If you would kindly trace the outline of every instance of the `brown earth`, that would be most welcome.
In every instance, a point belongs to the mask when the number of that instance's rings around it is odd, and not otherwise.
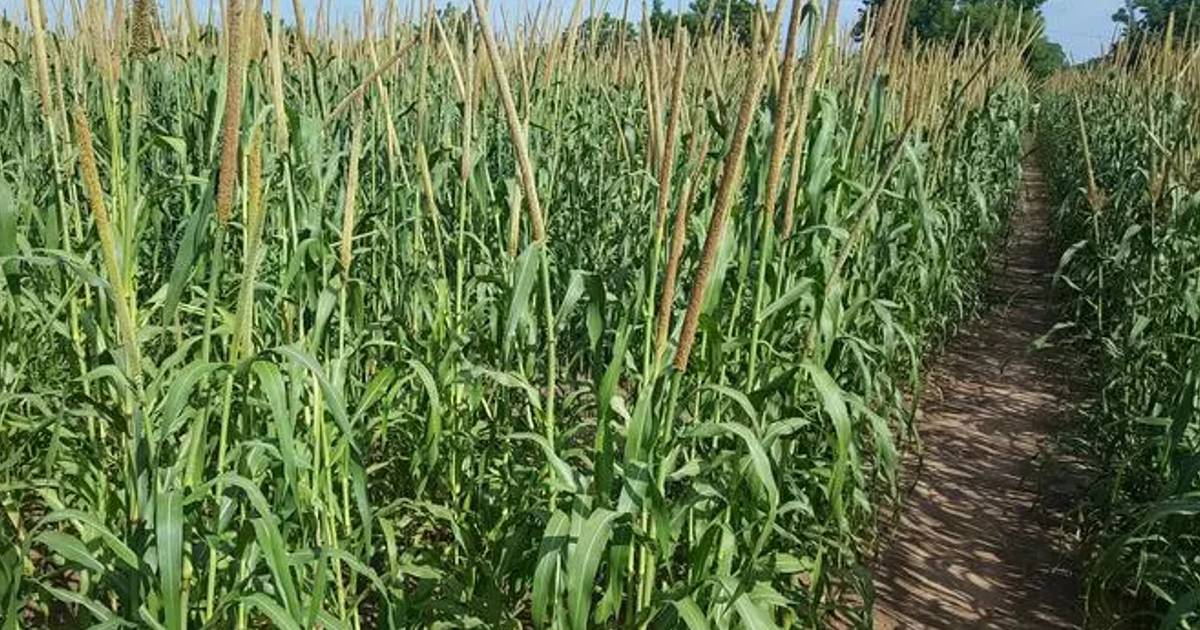
[[[1055,454],[1051,437],[1067,424],[1079,388],[1071,385],[1079,371],[1058,350],[1034,350],[1036,340],[1052,328],[1054,319],[1051,279],[1058,259],[1048,229],[1050,214],[1042,174],[1030,164],[1023,175],[1023,201],[1013,214],[1009,239],[987,300],[990,306],[947,346],[931,371],[918,423],[923,441],[922,458],[909,464],[909,492],[893,531],[882,540],[875,576],[875,628],[989,628],[1006,629],[1077,628],[1082,618],[1077,564],[1065,512],[1082,484],[1069,461]]]

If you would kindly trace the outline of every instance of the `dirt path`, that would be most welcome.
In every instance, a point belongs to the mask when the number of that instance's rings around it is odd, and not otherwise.
[[[1048,450],[1050,437],[1070,409],[1069,369],[1051,352],[1033,352],[1032,343],[1053,325],[1050,280],[1057,261],[1048,231],[1049,213],[1042,175],[1032,164],[1025,167],[1023,202],[1012,217],[1012,234],[988,300],[990,307],[952,342],[933,368],[920,421],[925,456],[894,532],[883,541],[876,573],[875,628],[1076,628],[1080,618],[1075,561],[1066,536],[1061,533],[1062,509],[1074,488]]]

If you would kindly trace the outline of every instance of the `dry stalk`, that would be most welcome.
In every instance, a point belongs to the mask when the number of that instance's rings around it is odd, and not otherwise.
[[[281,152],[286,153],[289,145],[289,129],[285,107],[283,88],[282,44],[282,29],[280,13],[280,0],[272,0],[272,23],[271,42],[269,50],[269,60],[271,71],[271,94],[276,134],[276,141]]]
[[[123,0],[114,2],[113,16],[110,34],[111,44],[110,48],[112,71],[114,77],[120,75],[121,62],[124,43],[125,27],[125,4]]]
[[[133,20],[130,51],[133,57],[143,57],[147,55],[158,46],[159,20],[157,2],[153,0],[134,0],[133,7]]]
[[[683,88],[687,62],[686,50],[687,44],[687,35],[682,26],[681,20],[677,20],[675,37],[676,53],[671,100],[671,109],[668,121],[664,150],[659,164],[656,219],[654,236],[656,244],[661,242],[665,226],[669,197],[671,189],[670,183],[673,176],[675,161],[675,147],[677,140],[677,130],[683,106]]]
[[[355,202],[357,194],[359,174],[359,163],[361,150],[362,118],[361,111],[356,108],[354,118],[347,172],[347,177],[343,207],[340,243],[340,262],[344,284],[348,280],[350,268],[352,261],[352,241],[356,218],[356,207]]]
[[[305,22],[304,5],[303,0],[293,0],[293,4],[295,24],[295,29],[297,44],[301,52],[306,52],[308,48],[305,29]]]
[[[508,78],[493,36],[489,22],[487,0],[473,0],[481,31],[505,112],[510,136],[516,152],[520,179],[524,195],[527,200],[534,242],[544,242],[546,237],[542,211],[536,187],[536,181],[526,140],[509,85]]]
[[[324,121],[327,124],[339,117],[350,104],[360,99],[372,83],[380,79],[382,75],[398,63],[415,44],[417,40],[411,40],[402,47],[381,65],[380,65],[357,86],[338,102],[336,106],[325,116]]]
[[[761,51],[755,57],[751,67],[750,78],[743,95],[716,196],[715,205],[706,236],[683,324],[679,345],[673,360],[674,367],[681,372],[686,371],[699,323],[699,317],[718,248],[724,236],[725,225],[735,193],[739,190],[743,173],[743,160],[751,121],[762,91],[768,55]],[[773,13],[769,35],[761,45],[764,49],[774,42],[782,12],[777,8]]]
[[[692,154],[697,167],[692,175],[687,178],[676,212],[662,290],[658,306],[655,348],[655,365],[664,353],[671,324],[671,316],[675,295],[679,265],[686,242],[687,234],[687,222],[694,192],[695,180],[702,167],[703,156],[707,153],[709,139],[706,134],[700,152]],[[693,135],[692,148],[694,152],[696,135]]]
[[[780,74],[770,153],[770,160],[766,183],[765,213],[769,226],[773,226],[773,219],[777,203],[777,190],[781,179],[785,150],[789,111],[791,103],[795,61],[795,51],[803,5],[808,0],[793,0],[789,20],[785,46],[783,64]]]
[[[27,9],[31,26],[37,79],[37,88],[39,93],[41,109],[45,120],[52,121],[55,108],[50,86],[48,57],[45,42],[44,21],[44,14],[40,0],[27,0]]]
[[[794,225],[795,207],[798,194],[801,171],[804,165],[807,146],[808,119],[814,94],[821,75],[824,58],[836,28],[839,5],[839,0],[830,0],[823,21],[820,35],[811,52],[804,85],[796,116],[796,131],[794,135],[792,152],[793,158],[790,169],[788,188],[785,198],[784,213],[780,236],[785,239],[791,236]]]
[[[228,225],[237,182],[237,175],[239,156],[240,126],[243,80],[240,35],[240,0],[228,0],[226,18],[228,49],[225,102],[222,123],[222,145],[219,169],[216,209],[219,222],[222,227]]]
[[[79,165],[85,193],[101,243],[101,251],[112,292],[112,297],[117,313],[119,330],[125,349],[131,379],[135,384],[140,382],[140,352],[138,346],[136,329],[130,306],[130,299],[117,257],[116,241],[108,212],[105,205],[94,150],[90,125],[82,107],[76,105],[74,112],[76,139],[79,149]]]

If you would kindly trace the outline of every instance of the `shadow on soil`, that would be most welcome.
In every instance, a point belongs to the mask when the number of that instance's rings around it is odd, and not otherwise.
[[[1077,560],[1066,514],[1085,483],[1077,465],[1054,451],[1052,436],[1069,422],[1077,404],[1081,371],[1056,350],[1034,351],[1034,341],[1052,328],[1055,316],[1050,283],[1057,261],[1048,228],[1049,215],[1041,175],[1033,168],[1024,175],[1024,202],[1013,217],[1009,244],[988,296],[990,307],[951,342],[933,367],[918,422],[923,440],[923,460],[910,463],[909,480],[916,479],[893,532],[882,540],[876,574],[875,628],[1077,628],[1081,618]]]

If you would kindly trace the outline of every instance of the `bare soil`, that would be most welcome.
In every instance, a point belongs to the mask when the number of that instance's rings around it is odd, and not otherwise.
[[[1034,350],[1035,341],[1053,327],[1054,315],[1051,279],[1058,259],[1049,232],[1050,213],[1042,174],[1031,163],[1024,170],[1022,199],[1011,220],[1011,232],[987,299],[989,307],[947,346],[931,371],[918,423],[923,441],[922,457],[907,466],[911,491],[905,498],[894,530],[882,541],[875,573],[875,628],[988,628],[1007,629],[1078,628],[1082,617],[1077,561],[1065,514],[1083,484],[1070,462],[1056,454],[1051,437],[1066,426],[1078,397],[1078,370],[1059,350]]]

